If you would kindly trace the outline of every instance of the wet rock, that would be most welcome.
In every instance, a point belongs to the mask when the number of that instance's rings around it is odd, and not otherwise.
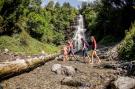
[[[133,75],[134,77],[135,73],[135,64],[131,64],[128,70],[127,71],[127,75]]]
[[[112,83],[111,88],[112,89],[131,89],[135,88],[135,79],[128,77],[119,77],[117,80]]]
[[[135,63],[133,62],[122,62],[121,64],[120,62],[118,68],[121,68],[123,72],[123,74],[125,74],[129,76],[134,75],[135,75]]]
[[[100,58],[103,59],[107,59],[108,57],[108,53],[107,55],[108,49],[111,47],[103,47],[99,49],[97,49],[97,53]]]
[[[60,64],[54,64],[52,67],[52,71],[56,73],[57,74],[66,75],[67,76],[72,75],[76,73],[76,68],[75,68],[71,66],[64,66]]]
[[[82,82],[73,78],[74,77],[66,77],[61,80],[61,84],[64,85],[76,87],[83,87],[83,88],[87,87],[91,87],[91,84],[89,83]]]
[[[117,69],[119,66],[119,64],[109,63],[106,63],[102,64],[103,69],[104,68],[111,69]]]
[[[63,61],[63,55],[61,55],[57,57],[56,56],[55,60],[62,61]]]
[[[61,68],[62,68],[61,64],[54,64],[52,67],[52,71],[54,72],[58,72],[56,71],[60,69]]]
[[[119,44],[117,45],[112,48],[107,52],[108,58],[110,60],[118,60],[119,58],[118,48]]]
[[[71,66],[62,66],[63,69],[66,69],[64,70],[66,75],[71,75],[75,74],[77,69]]]

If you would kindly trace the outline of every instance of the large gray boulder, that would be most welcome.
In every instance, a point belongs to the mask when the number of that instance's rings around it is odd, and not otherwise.
[[[52,67],[52,71],[55,72],[62,67],[61,64],[54,64]]]
[[[67,76],[74,75],[76,73],[76,69],[74,67],[70,66],[66,66],[59,64],[54,64],[52,67],[52,71],[56,73],[57,74],[66,75]]]
[[[119,77],[117,80],[112,83],[112,89],[134,89],[135,87],[135,79],[128,77]]]

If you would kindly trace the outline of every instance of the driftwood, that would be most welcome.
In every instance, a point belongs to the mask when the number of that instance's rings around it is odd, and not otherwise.
[[[26,59],[24,60],[19,60],[8,62],[1,62],[0,65],[0,80],[7,78],[11,76],[13,76],[19,74],[23,72],[30,71],[32,69],[33,69],[38,66],[44,64],[44,63],[53,59],[56,59],[54,58],[60,55],[58,52],[57,54],[56,54],[45,56],[38,57]]]

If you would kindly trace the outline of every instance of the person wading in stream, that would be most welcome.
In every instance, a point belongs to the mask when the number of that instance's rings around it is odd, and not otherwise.
[[[83,57],[84,62],[86,63],[86,61],[85,57],[88,56],[88,52],[87,54],[88,50],[88,46],[89,46],[87,42],[82,38],[81,39],[82,43],[82,47]]]
[[[64,64],[68,59],[68,43],[64,45],[62,49],[63,59]]]
[[[97,45],[96,40],[94,36],[91,36],[92,47],[91,60],[88,61],[90,62],[88,63],[93,64],[93,59],[94,55],[98,60],[98,63],[102,62],[101,61],[99,57],[97,55],[96,51]]]
[[[74,57],[77,61],[77,59],[74,54],[74,47],[73,40],[71,39],[69,40],[68,41],[68,47],[69,53],[68,51],[69,56]]]

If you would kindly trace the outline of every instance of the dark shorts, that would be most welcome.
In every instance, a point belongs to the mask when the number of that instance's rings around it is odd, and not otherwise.
[[[83,50],[83,57],[86,57],[88,54],[88,49],[86,48],[84,49]]]
[[[74,55],[74,49],[70,49],[70,50],[68,54],[70,55],[70,54]]]
[[[97,49],[92,47],[92,50],[97,51],[95,50]]]

